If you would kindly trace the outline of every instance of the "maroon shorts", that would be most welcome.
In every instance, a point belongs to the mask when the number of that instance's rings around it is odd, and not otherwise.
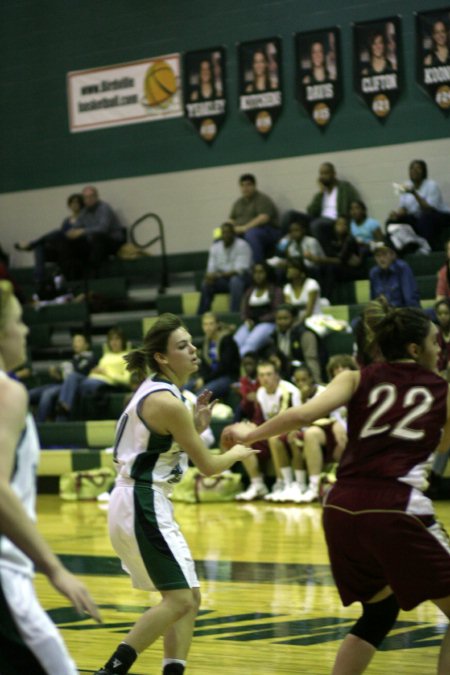
[[[323,522],[333,575],[344,606],[356,601],[366,602],[387,585],[391,587],[402,609],[409,610],[426,600],[443,598],[450,595],[450,544],[447,534],[432,516],[420,516],[408,514],[399,507],[402,499],[394,487],[390,496],[389,488],[341,487],[338,482],[328,494],[323,513]]]
[[[264,465],[270,458],[271,454],[268,442],[266,441],[258,441],[253,443],[251,447],[259,450],[260,451],[256,456],[260,465]]]
[[[332,463],[334,460],[334,453],[336,446],[336,441],[333,432],[333,424],[329,424],[325,425],[312,425],[322,429],[325,435],[325,444],[322,445],[322,452],[323,456],[324,464]]]

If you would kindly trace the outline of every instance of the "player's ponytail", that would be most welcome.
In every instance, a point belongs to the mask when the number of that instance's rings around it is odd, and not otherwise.
[[[168,342],[171,333],[179,328],[184,326],[183,322],[175,315],[170,313],[166,313],[159,316],[159,317],[144,337],[144,343],[141,348],[132,351],[124,357],[127,364],[127,370],[137,374],[139,380],[145,379],[150,372],[159,372],[160,368],[155,356],[156,353],[166,353]]]

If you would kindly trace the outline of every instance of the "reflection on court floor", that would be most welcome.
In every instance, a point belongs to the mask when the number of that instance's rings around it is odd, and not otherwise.
[[[212,673],[238,675],[245,673],[290,674],[306,672],[316,675],[330,673],[336,649],[358,615],[358,606],[343,609],[333,583],[321,527],[321,510],[319,506],[275,506],[261,503],[231,504],[175,505],[176,516],[191,546],[202,587],[202,608],[196,623],[195,635],[187,672],[205,675]],[[88,584],[101,608],[104,623],[98,626],[90,619],[80,617],[53,590],[42,576],[37,577],[38,592],[45,607],[59,627],[82,673],[89,673],[103,663],[105,658],[147,607],[158,602],[158,595],[133,590],[109,544],[105,513],[94,503],[61,503],[57,497],[46,496],[39,499],[40,528],[69,568]],[[402,613],[367,672],[376,675],[391,673],[410,675],[434,672],[438,649],[448,621],[430,602],[409,613]],[[160,642],[138,658],[132,675],[158,675],[161,670],[162,648]],[[447,525],[450,520],[450,505],[441,502],[438,506],[439,517]]]

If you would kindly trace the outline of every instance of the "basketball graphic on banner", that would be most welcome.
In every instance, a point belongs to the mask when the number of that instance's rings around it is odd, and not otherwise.
[[[158,106],[169,101],[176,92],[177,88],[177,81],[176,76],[172,68],[166,61],[161,60],[155,62],[148,70],[145,79],[144,87],[146,100],[149,106]]]

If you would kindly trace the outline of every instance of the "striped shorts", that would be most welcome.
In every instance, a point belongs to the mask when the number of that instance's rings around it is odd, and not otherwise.
[[[112,492],[109,507],[109,530],[112,546],[121,560],[123,569],[130,575],[134,587],[138,589],[164,591],[200,587],[193,559],[186,541],[173,517],[173,505],[163,493],[146,485],[124,484],[118,483]]]

